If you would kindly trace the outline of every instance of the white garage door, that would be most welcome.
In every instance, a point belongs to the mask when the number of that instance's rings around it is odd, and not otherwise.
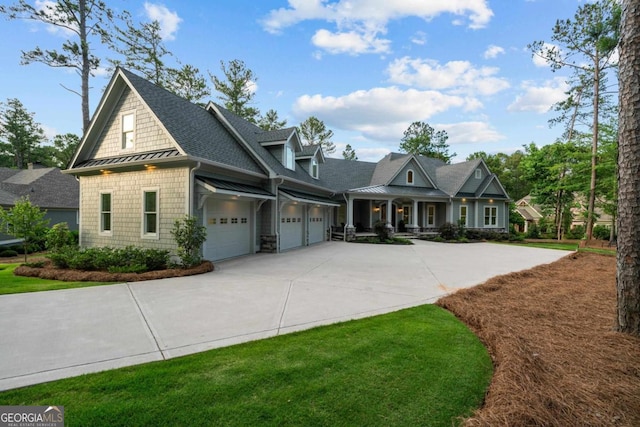
[[[204,249],[204,258],[213,261],[234,257],[251,253],[251,222],[250,217],[251,207],[251,203],[247,201],[208,199],[205,213],[206,217],[207,239]]]
[[[281,213],[280,236],[280,250],[285,250],[302,246],[304,242],[303,237],[304,224],[303,215],[303,210],[302,205],[295,205],[291,204],[284,206]]]
[[[309,243],[311,244],[321,242],[325,240],[325,232],[324,213],[325,209],[321,207],[314,207],[310,209],[309,220]]]

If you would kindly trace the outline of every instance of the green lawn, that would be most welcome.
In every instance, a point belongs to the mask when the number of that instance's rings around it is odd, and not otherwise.
[[[385,315],[333,325],[165,361],[108,371],[0,393],[2,405],[64,405],[67,425],[160,426],[192,425],[197,426],[223,425],[242,426],[269,425],[286,426],[407,426],[411,425],[450,426],[461,416],[467,415],[481,404],[492,375],[492,364],[487,351],[476,337],[450,313],[433,305],[426,305]]]
[[[109,284],[104,282],[68,282],[19,276],[14,276],[13,271],[21,264],[0,264],[0,295],[4,294],[8,294],[43,291],[76,288]]]

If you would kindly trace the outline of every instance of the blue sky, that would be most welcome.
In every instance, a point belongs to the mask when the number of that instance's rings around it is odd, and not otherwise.
[[[554,142],[562,133],[561,127],[549,128],[550,106],[563,99],[569,70],[552,73],[547,65],[533,59],[526,45],[537,40],[550,41],[555,20],[572,18],[581,2],[576,0],[294,0],[136,1],[106,0],[115,11],[128,10],[139,21],[159,20],[164,31],[166,47],[183,63],[195,65],[206,76],[208,70],[221,77],[220,62],[241,59],[257,76],[254,106],[264,112],[274,108],[289,125],[296,125],[313,114],[334,131],[335,157],[340,157],[346,143],[354,148],[360,160],[377,161],[388,152],[397,151],[404,131],[414,121],[423,121],[449,134],[450,151],[458,153],[454,163],[477,151],[510,153],[531,142],[542,145]],[[35,22],[1,20],[0,25],[0,101],[18,97],[51,137],[58,133],[81,133],[80,98],[64,88],[79,90],[80,79],[73,71],[51,68],[41,64],[20,65],[20,52],[35,48],[52,49],[60,46],[66,35]],[[91,82],[90,112],[94,111],[110,75],[102,69]],[[102,47],[96,51],[104,58],[109,55]]]

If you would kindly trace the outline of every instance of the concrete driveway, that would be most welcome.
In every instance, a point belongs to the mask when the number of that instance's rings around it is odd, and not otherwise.
[[[196,276],[77,289],[0,296],[0,391],[92,372],[165,359],[331,323],[374,315],[432,302],[445,294],[481,283],[491,277],[552,262],[569,254],[561,251],[482,243],[454,245],[418,241],[412,246],[392,246],[327,242],[311,247],[280,254],[258,254],[218,263],[214,272]]]

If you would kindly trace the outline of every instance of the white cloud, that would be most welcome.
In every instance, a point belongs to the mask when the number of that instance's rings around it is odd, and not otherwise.
[[[433,126],[437,129],[441,129],[446,131],[449,137],[447,141],[450,145],[469,143],[477,143],[494,142],[506,139],[504,135],[491,127],[487,122],[473,121],[471,122],[461,122],[450,124],[444,124]]]
[[[406,57],[393,61],[386,70],[390,77],[389,82],[428,89],[443,90],[448,90],[454,93],[461,93],[485,95],[491,95],[511,87],[507,80],[496,76],[500,69],[493,67],[476,67],[468,61],[450,61],[443,65],[436,60],[424,59],[414,59]]]
[[[172,12],[164,5],[145,2],[144,4],[145,12],[148,18],[153,21],[158,21],[160,25],[160,35],[163,40],[174,40],[180,24],[183,20],[178,16],[177,12]]]
[[[377,38],[375,33],[366,34],[353,31],[333,33],[325,29],[321,29],[316,32],[312,39],[314,45],[332,54],[336,54],[345,53],[355,55],[366,53],[389,53],[390,40]]]
[[[305,95],[298,98],[293,107],[293,114],[300,119],[313,115],[321,119],[330,127],[359,132],[367,138],[384,141],[389,140],[399,140],[410,123],[414,121],[424,121],[437,114],[454,108],[473,109],[478,107],[477,99],[448,95],[435,91],[428,91],[412,89],[402,90],[396,87],[386,87],[358,91],[339,97],[316,95]]]
[[[529,111],[543,114],[549,111],[552,106],[558,102],[563,101],[567,96],[565,92],[570,88],[564,77],[557,77],[553,79],[545,81],[542,86],[537,86],[530,82],[523,82],[521,87],[525,92],[517,96],[513,103],[508,106],[507,110],[513,112],[525,112]]]
[[[495,58],[500,54],[504,54],[505,52],[504,48],[501,47],[496,45],[489,45],[483,55],[485,59],[491,59]]]
[[[279,33],[286,28],[307,20],[320,20],[335,23],[338,31],[319,30],[311,40],[318,47],[327,48],[330,53],[376,53],[389,51],[389,40],[379,39],[377,35],[386,33],[386,27],[389,21],[402,19],[408,17],[418,17],[428,21],[442,14],[448,13],[456,16],[458,21],[463,18],[467,20],[469,28],[476,29],[485,27],[489,22],[493,14],[486,0],[459,0],[455,1],[441,0],[420,1],[416,0],[339,0],[331,3],[326,0],[288,0],[288,7],[271,10],[261,22],[265,30],[271,33]],[[370,47],[364,50],[361,45],[362,41],[368,41]],[[347,46],[354,46],[354,51],[347,50]],[[322,41],[326,44],[317,44]]]

